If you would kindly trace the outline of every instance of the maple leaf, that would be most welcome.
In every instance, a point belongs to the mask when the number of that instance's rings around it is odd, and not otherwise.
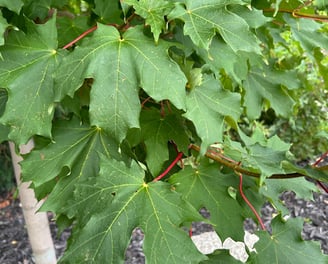
[[[121,13],[120,4],[118,1],[114,0],[109,0],[111,1],[105,0],[95,0],[95,7],[93,10],[99,17],[100,21],[104,23],[115,23],[119,24],[123,23],[123,21],[121,17]],[[111,2],[110,4],[108,3]]]
[[[87,30],[88,30],[90,26],[88,23],[88,18],[84,16],[77,16],[73,18],[64,16],[58,16],[57,19],[58,41],[58,45],[59,47],[64,46],[68,43],[70,43],[73,39],[77,37]]]
[[[0,5],[1,7],[5,7],[14,12],[18,14],[19,14],[20,11],[24,4],[25,3],[21,0],[13,0],[9,1],[5,0],[0,0]]]
[[[201,218],[197,211],[185,202],[178,193],[172,190],[169,183],[159,182],[144,183],[144,172],[136,162],[132,162],[131,167],[127,167],[124,163],[111,159],[102,156],[99,176],[79,184],[76,194],[76,202],[84,213],[91,215],[86,224],[79,229],[74,231],[75,236],[74,243],[71,244],[61,260],[64,263],[79,263],[83,262],[94,263],[124,263],[124,254],[129,242],[133,228],[140,227],[145,234],[143,248],[148,263],[198,263],[207,257],[199,253],[186,232],[181,229],[180,225],[184,222]]]
[[[1,14],[0,17],[0,45],[3,45],[4,43],[4,35],[6,30],[9,25],[6,20]]]
[[[241,84],[242,80],[245,80],[248,72],[247,57],[243,57],[242,54],[234,52],[223,40],[215,37],[212,41],[208,51],[206,51],[203,49],[198,49],[198,53],[211,68],[214,73],[218,76],[221,70],[222,69],[239,83]],[[254,56],[253,52],[251,56]]]
[[[286,223],[282,220],[280,214],[272,220],[272,235],[264,231],[256,232],[260,239],[255,245],[257,252],[252,254],[249,263],[260,263],[258,264],[267,263],[268,259],[272,264],[290,264],[299,263],[303,264],[314,263],[327,263],[328,259],[328,255],[323,255],[317,242],[311,241],[304,241],[301,236],[303,225],[303,220],[299,218],[290,218]]]
[[[124,0],[124,3],[128,4],[133,6],[135,10],[135,13],[145,18],[145,24],[151,26],[151,30],[154,35],[155,42],[158,42],[159,36],[161,32],[165,27],[166,22],[165,22],[164,18],[172,8],[174,6],[172,2],[161,0],[138,0],[140,1],[132,0]]]
[[[287,16],[284,16],[285,21],[288,23],[291,28],[291,31],[294,37],[307,52],[311,56],[315,55],[313,53],[316,48],[319,47],[324,50],[328,51],[328,39],[327,35],[320,32],[322,25],[314,21],[306,19],[300,19],[296,20],[291,18]]]
[[[232,93],[221,88],[218,81],[209,76],[205,77],[201,85],[196,87],[189,92],[186,97],[187,103],[187,110],[184,116],[193,122],[196,128],[197,133],[202,140],[202,148],[204,152],[208,146],[208,145],[222,140],[224,122],[224,118],[227,116],[231,117],[235,120],[237,120],[241,114],[240,101],[240,95],[236,93]]]
[[[284,206],[282,201],[278,198],[284,191],[292,190],[298,197],[302,197],[302,199],[310,200],[313,199],[313,192],[317,192],[318,190],[314,184],[304,178],[292,178],[290,179],[279,180],[275,179],[267,179],[264,185],[261,186],[259,192],[269,199],[271,203],[273,203],[274,207],[283,215],[285,215],[289,213],[288,209]]]
[[[8,96],[7,91],[6,93],[5,89],[0,89],[0,117],[1,117],[5,109],[6,101],[7,103]],[[0,125],[0,143],[6,140],[8,136],[9,130],[9,128],[1,124]]]
[[[110,138],[103,130],[85,125],[81,125],[78,120],[74,119],[70,121],[61,121],[54,124],[53,133],[53,141],[44,148],[40,150],[36,150],[24,157],[24,161],[21,163],[22,167],[22,174],[25,181],[32,181],[37,193],[39,188],[42,190],[45,184],[55,178],[57,179],[56,184],[43,207],[42,210],[53,210],[59,213],[67,212],[71,218],[73,214],[73,210],[68,201],[73,198],[76,183],[92,176],[96,176],[99,170],[99,158],[98,153],[119,159],[122,157],[118,154],[118,147],[113,139]],[[38,170],[34,171],[37,166]]]
[[[53,73],[57,66],[59,57],[56,50],[57,44],[56,22],[54,17],[43,25],[36,25],[28,20],[26,20],[26,34],[22,31],[11,32],[5,45],[0,47],[0,52],[3,58],[0,62],[0,80],[2,87],[8,89],[8,99],[5,112],[0,119],[0,122],[11,128],[10,129],[9,138],[19,144],[26,143],[29,138],[36,134],[51,138],[51,123],[54,111]],[[24,108],[24,111],[19,110]]]
[[[205,207],[210,211],[210,222],[216,225],[214,227],[221,239],[224,239],[230,237],[237,240],[243,240],[242,234],[240,231],[243,227],[242,209],[238,201],[229,195],[228,190],[230,186],[237,188],[238,184],[237,178],[230,175],[225,175],[221,173],[217,164],[210,164],[203,161],[197,168],[193,168],[190,166],[185,166],[184,169],[170,177],[169,182],[175,186],[177,192],[181,193],[184,199],[188,201],[197,209]]]
[[[93,36],[67,56],[64,63],[57,74],[57,89],[56,98],[60,101],[66,94],[73,96],[74,92],[81,86],[85,78],[93,78],[94,82],[91,89],[90,114],[91,124],[102,127],[111,133],[120,142],[124,139],[128,128],[139,127],[139,120],[140,104],[138,94],[139,87],[143,88],[150,96],[157,100],[169,99],[178,109],[185,109],[185,87],[186,79],[176,63],[169,58],[167,52],[170,44],[160,41],[156,47],[152,40],[144,35],[141,27],[131,28],[121,37],[119,32],[114,27],[98,24],[98,28]]]
[[[256,127],[251,137],[246,136],[240,129],[239,134],[246,146],[246,152],[241,146],[239,142],[234,142],[234,150],[237,151],[238,150],[237,145],[239,145],[239,149],[241,157],[239,160],[242,162],[243,166],[260,171],[261,175],[261,180],[268,176],[270,176],[273,174],[281,174],[285,173],[283,166],[283,162],[287,160],[287,153],[290,148],[290,144],[288,144],[283,141],[276,135],[270,138],[266,137],[263,132],[260,128]]]
[[[296,89],[300,87],[300,83],[295,72],[291,71],[285,72],[272,69],[265,67],[262,69],[252,67],[249,72],[247,78],[243,84],[245,91],[244,104],[247,109],[247,116],[252,119],[258,118],[263,107],[264,101],[269,102],[270,106],[275,110],[278,115],[287,116],[291,114],[295,103],[290,95],[288,90]]]
[[[260,49],[256,37],[250,31],[247,22],[241,17],[227,9],[227,1],[209,1],[205,4],[200,0],[185,0],[175,5],[175,9],[169,14],[169,19],[180,19],[185,22],[184,29],[184,33],[189,36],[197,46],[208,49],[213,37],[214,37],[217,31],[224,40],[235,52],[239,50],[248,51],[258,53],[260,53]],[[229,2],[229,5],[238,4],[245,5],[245,2],[236,0]]]
[[[177,148],[187,154],[189,142],[189,137],[183,124],[181,117],[175,114],[169,114],[161,117],[160,111],[153,109],[152,110],[142,111],[140,119],[141,125],[141,133],[145,140],[145,144],[147,148],[147,155],[146,160],[148,167],[152,173],[155,177],[160,171],[165,161],[169,159],[168,141],[173,140],[177,144]]]

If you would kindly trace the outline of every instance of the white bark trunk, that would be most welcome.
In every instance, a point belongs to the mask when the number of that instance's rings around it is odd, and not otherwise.
[[[9,144],[18,188],[19,192],[20,199],[25,220],[29,239],[33,252],[36,264],[56,264],[56,258],[54,246],[50,231],[47,215],[45,212],[37,212],[41,205],[42,201],[38,202],[35,197],[33,190],[28,188],[31,183],[22,183],[20,179],[21,173],[21,169],[19,163],[22,159],[19,155],[16,154],[14,145],[11,141]],[[20,149],[20,153],[23,154],[30,152],[33,147],[33,142],[32,140],[26,145],[22,145]]]

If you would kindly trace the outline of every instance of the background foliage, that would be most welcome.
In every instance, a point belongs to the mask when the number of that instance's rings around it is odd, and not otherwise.
[[[60,228],[72,225],[73,231],[66,253],[60,261],[64,263],[122,263],[132,230],[139,226],[145,234],[144,247],[147,263],[205,263],[236,260],[225,254],[204,255],[198,252],[183,227],[189,227],[191,222],[204,220],[198,211],[205,206],[211,214],[209,221],[222,239],[230,237],[239,241],[243,240],[243,220],[254,216],[266,200],[279,211],[273,222],[271,235],[266,230],[258,231],[261,240],[255,246],[257,253],[249,251],[249,263],[264,263],[268,260],[283,264],[286,259],[297,259],[299,263],[326,263],[327,259],[315,242],[301,240],[302,220],[283,220],[286,210],[278,197],[283,190],[293,190],[299,197],[310,198],[314,186],[304,176],[320,181],[328,181],[326,167],[297,167],[297,162],[320,154],[328,149],[327,104],[328,64],[327,1],[286,1],[210,0],[206,1],[140,0],[108,1],[2,0],[1,5],[0,72],[0,141],[11,140],[20,145],[33,138],[37,147],[22,161],[23,180],[30,181],[39,199],[48,197],[42,209],[54,211]]]

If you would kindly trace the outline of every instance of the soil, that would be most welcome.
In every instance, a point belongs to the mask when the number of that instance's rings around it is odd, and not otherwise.
[[[30,247],[20,204],[19,199],[13,199],[12,193],[2,193],[0,196],[0,264],[33,264],[34,262],[31,248]],[[314,193],[314,198],[310,201],[306,201],[301,199],[297,199],[293,192],[287,192],[282,194],[281,198],[289,210],[292,217],[303,217],[311,220],[304,223],[303,238],[309,240],[311,239],[320,241],[322,250],[326,254],[328,254],[328,194],[320,193]],[[126,253],[126,264],[141,264],[145,263],[145,259],[142,250],[143,233],[137,228],[133,233],[130,244]],[[65,249],[67,240],[70,234],[70,230],[65,230],[58,238],[56,224],[51,220],[53,215],[49,214],[50,227],[54,241],[57,258],[61,256]],[[268,203],[263,206],[261,213],[265,223],[269,228],[271,219],[274,210]],[[195,235],[205,232],[211,231],[212,227],[207,224],[201,223],[193,223],[192,234]],[[257,227],[253,220],[248,219],[245,223],[245,230],[254,231]],[[200,213],[208,217],[209,213],[204,209]]]

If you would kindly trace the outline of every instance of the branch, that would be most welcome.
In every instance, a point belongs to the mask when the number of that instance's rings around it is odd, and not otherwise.
[[[210,151],[205,152],[205,156],[224,165],[225,166],[230,168],[239,173],[241,173],[250,176],[259,178],[261,176],[260,173],[249,171],[241,167],[239,163],[221,155],[217,155]],[[266,178],[271,179],[281,179],[290,178],[303,177],[307,176],[307,175],[300,173],[290,173],[288,174],[274,174],[269,177]],[[198,152],[200,152],[200,147],[194,144],[190,144],[190,148]],[[320,170],[324,170],[325,166],[317,168],[316,169]]]
[[[278,12],[281,13],[286,13],[290,14],[294,17],[299,18],[310,19],[323,22],[328,22],[328,16],[312,14],[308,14],[297,11],[300,9],[291,10],[285,9],[278,9]],[[276,12],[276,9],[272,8],[266,8],[261,11],[268,12],[272,12],[272,13]]]

